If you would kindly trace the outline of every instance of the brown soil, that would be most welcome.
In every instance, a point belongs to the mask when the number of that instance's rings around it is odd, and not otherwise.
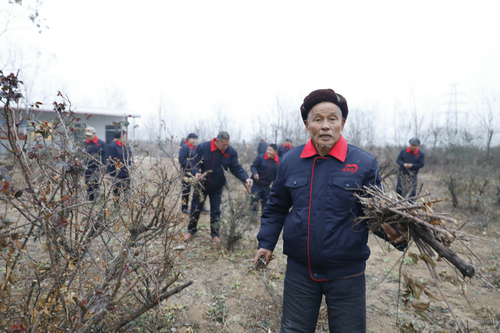
[[[258,226],[254,226],[239,243],[233,253],[228,253],[219,245],[213,244],[209,236],[209,214],[202,214],[199,223],[200,231],[190,242],[175,244],[185,246],[178,264],[183,273],[183,281],[192,280],[193,285],[168,300],[159,310],[171,312],[172,318],[168,324],[157,327],[157,332],[268,332],[279,332],[284,275],[286,264],[286,256],[282,254],[282,241],[280,240],[274,253],[275,257],[268,268],[265,281],[262,273],[252,272],[246,274],[251,267],[257,244],[256,237]],[[478,238],[465,236],[462,241],[480,259],[472,261],[476,268],[476,278],[464,281],[443,261],[437,261],[436,269],[442,280],[439,284],[460,321],[470,328],[470,332],[498,332],[500,322],[500,221],[494,219],[486,231],[472,220],[461,230]],[[422,295],[420,301],[431,303],[428,309],[418,315],[411,305],[405,307],[399,294],[399,261],[402,253],[390,247],[380,239],[370,235],[369,243],[372,253],[366,267],[367,319],[367,332],[400,332],[401,325],[409,328],[403,332],[456,332],[456,325],[445,302]],[[426,266],[420,261],[416,264],[405,261],[401,267],[402,272],[420,281],[434,294],[439,295],[439,291]],[[433,176],[423,174],[420,179],[434,190],[433,197],[442,197],[447,195]],[[436,211],[447,211],[461,223],[466,221],[465,212],[452,210],[448,202],[437,205]],[[323,302],[316,332],[329,332],[325,306]],[[31,253],[35,253],[39,243],[27,245]],[[461,253],[462,249],[454,245],[453,250]],[[413,247],[409,250],[418,254],[417,248]],[[482,281],[497,287],[496,291]],[[138,325],[132,331],[142,331]],[[266,282],[271,290],[266,290]]]

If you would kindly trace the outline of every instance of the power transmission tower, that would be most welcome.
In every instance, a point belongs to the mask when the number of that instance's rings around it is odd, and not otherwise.
[[[441,112],[442,115],[443,113],[447,115],[447,123],[450,124],[450,120],[455,122],[454,123],[454,127],[455,135],[458,131],[458,114],[463,113],[467,113],[463,111],[459,111],[458,106],[460,104],[465,104],[463,103],[458,101],[458,95],[465,95],[462,93],[457,92],[457,87],[458,83],[451,83],[450,85],[450,89],[448,106],[448,110],[445,112]],[[455,119],[450,119],[453,117]]]

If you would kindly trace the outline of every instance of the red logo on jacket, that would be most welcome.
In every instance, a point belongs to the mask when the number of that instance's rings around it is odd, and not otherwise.
[[[225,156],[223,157],[229,157],[229,154],[227,153],[223,155]]]
[[[347,164],[343,169],[343,171],[350,172],[351,174],[354,173],[358,170],[358,166],[355,164]]]

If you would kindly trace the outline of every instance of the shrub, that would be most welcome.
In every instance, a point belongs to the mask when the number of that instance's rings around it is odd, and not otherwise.
[[[69,100],[60,94],[64,102],[54,104],[56,119],[53,123],[35,121],[32,112],[22,116],[11,107],[20,100],[19,86],[21,82],[13,75],[6,77],[1,74],[2,92],[0,96],[3,103],[4,131],[8,138],[4,145],[11,153],[13,164],[11,170],[2,169],[3,182],[0,186],[1,215],[0,230],[0,261],[7,267],[0,283],[0,326],[15,331],[81,332],[88,331],[109,331],[119,329],[190,285],[190,281],[179,285],[180,273],[176,264],[176,256],[172,250],[173,241],[180,236],[180,220],[175,211],[180,195],[179,175],[170,163],[159,159],[149,168],[142,168],[143,160],[137,160],[131,171],[132,185],[130,191],[115,197],[112,192],[113,186],[101,186],[102,194],[99,202],[88,202],[83,177],[84,166],[81,162],[84,155],[82,145],[73,134],[79,119],[71,110]],[[23,121],[28,122],[28,130],[35,134],[31,140],[22,141],[11,128]],[[101,180],[106,166],[101,166]]]

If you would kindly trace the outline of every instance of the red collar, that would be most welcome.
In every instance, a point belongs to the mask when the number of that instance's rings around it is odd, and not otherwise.
[[[411,147],[408,147],[406,150],[407,153],[410,153],[411,151]],[[418,153],[418,149],[420,148],[418,148],[413,152],[416,156]]]
[[[117,145],[121,147],[122,146],[122,142],[115,139],[114,141]]]
[[[213,140],[212,138],[211,145],[211,150],[212,152],[217,150],[218,149],[215,144],[215,142],[216,138],[214,138]],[[220,151],[222,152],[223,155],[224,153],[224,151]]]
[[[284,142],[283,147],[286,147],[286,143],[285,144]]]
[[[87,139],[86,142],[88,145],[90,142],[94,142],[92,143],[97,144],[98,140],[97,136],[92,140]]]
[[[275,161],[278,166],[279,164],[279,158],[277,154],[276,154],[274,158],[274,162]],[[269,157],[267,153],[267,151],[264,155],[264,159],[269,159]]]
[[[346,141],[341,134],[340,138],[328,154],[334,157],[340,161],[345,162],[347,151],[348,146]],[[300,157],[305,158],[311,157],[318,154],[312,142],[311,138],[306,144]]]
[[[193,146],[188,142],[186,142],[186,144],[189,148],[190,146],[190,149],[195,149],[196,147],[197,146]]]

